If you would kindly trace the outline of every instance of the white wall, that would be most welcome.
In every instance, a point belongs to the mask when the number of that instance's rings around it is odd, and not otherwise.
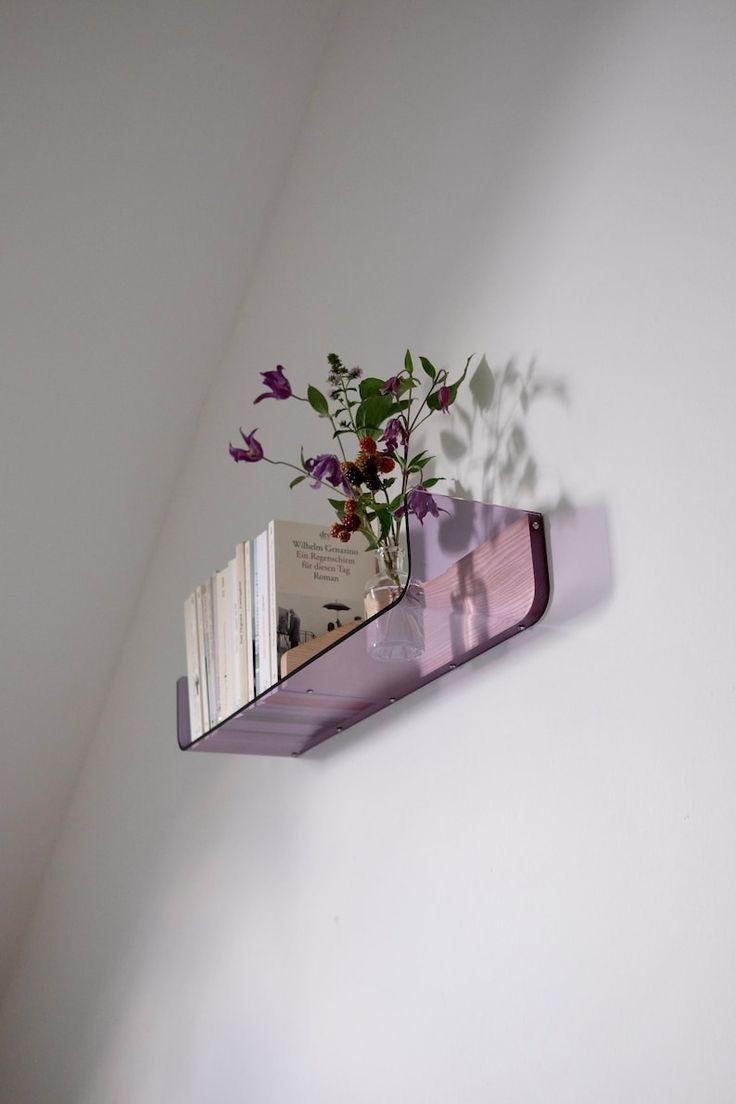
[[[354,1102],[719,1101],[731,1099],[736,1069],[734,644],[731,626],[732,469],[736,161],[732,146],[736,12],[731,4],[396,2],[345,3],[270,237],[179,481],[101,721],[4,1005],[2,1067],[6,1098],[15,1103]],[[297,761],[183,755],[175,747],[174,680],[184,667],[181,599],[242,537],[274,515],[307,516],[315,500],[287,492],[272,471],[231,465],[223,450],[241,422],[268,442],[300,435],[303,407],[276,403],[250,408],[258,372],[281,360],[302,386],[332,349],[376,372],[399,364],[407,343],[447,365],[483,349],[494,367],[513,355],[568,383],[570,409],[552,399],[533,408],[527,427],[541,474],[536,500],[570,499],[580,512],[552,518],[558,579],[568,590],[544,625]],[[463,478],[480,494],[478,470],[464,461]],[[585,594],[574,617],[576,577]]]
[[[213,373],[221,361],[284,180],[323,49],[339,6],[335,0],[5,0],[0,6],[0,386],[0,725],[3,734],[0,806],[0,992],[4,988],[87,747],[94,733],[160,526]]]

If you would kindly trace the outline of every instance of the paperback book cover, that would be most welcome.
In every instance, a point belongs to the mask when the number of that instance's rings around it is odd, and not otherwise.
[[[280,657],[288,650],[333,630],[361,620],[366,582],[375,572],[374,553],[363,546],[362,538],[346,544],[332,537],[324,525],[274,520],[268,529],[270,623],[273,627],[269,663],[271,682],[277,681],[280,668]]]

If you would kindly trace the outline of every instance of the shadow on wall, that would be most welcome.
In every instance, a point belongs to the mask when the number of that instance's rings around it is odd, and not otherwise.
[[[565,379],[540,373],[535,359],[522,371],[513,358],[494,370],[483,355],[468,384],[469,403],[456,402],[452,413],[464,432],[442,430],[439,443],[445,470],[455,468],[459,473],[446,490],[451,496],[539,510],[545,515],[552,590],[552,599],[543,623],[549,626],[563,623],[604,603],[614,591],[608,511],[603,501],[577,506],[560,486],[553,494],[540,494],[540,464],[532,451],[527,425],[530,414],[543,399],[569,406],[569,392]]]
[[[440,449],[450,468],[455,468],[459,473],[447,492],[454,496],[513,506],[533,498],[539,484],[539,466],[531,451],[525,424],[532,409],[544,398],[551,398],[565,405],[569,402],[567,388],[562,379],[538,374],[536,361],[532,361],[525,372],[521,372],[512,358],[503,367],[492,369],[484,355],[480,360],[468,384],[469,404],[457,401],[453,407],[453,419],[463,427],[463,435],[448,429],[440,433]],[[551,509],[564,504],[564,497],[561,493]]]

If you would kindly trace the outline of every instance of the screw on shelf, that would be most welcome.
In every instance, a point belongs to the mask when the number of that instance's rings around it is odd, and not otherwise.
[[[527,625],[521,624],[518,626],[518,630],[521,631],[525,630]]]
[[[457,669],[457,664],[453,664],[455,663],[449,665],[449,670],[453,670]]]
[[[306,691],[307,694],[313,694],[314,692],[313,688],[308,688]]]
[[[540,529],[541,525],[541,524],[538,520],[534,520],[532,523],[532,528],[536,530]]]
[[[340,733],[344,730],[343,729],[342,727],[338,727],[336,730],[336,733]]]
[[[395,698],[397,697],[390,697],[389,699],[389,703],[395,703],[397,699]]]

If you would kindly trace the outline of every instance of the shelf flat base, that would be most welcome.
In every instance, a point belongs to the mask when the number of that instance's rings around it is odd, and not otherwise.
[[[411,580],[420,585],[424,603],[421,615],[422,653],[415,659],[389,663],[374,659],[370,646],[382,632],[395,631],[396,620],[402,617],[411,598],[407,592],[392,606],[341,637],[255,700],[193,743],[190,736],[186,677],[177,682],[178,739],[181,749],[242,754],[298,756],[487,650],[531,627],[542,617],[549,600],[549,578],[543,520],[541,514],[435,496],[444,511],[438,519],[428,518],[423,526],[410,516],[409,543]]]

